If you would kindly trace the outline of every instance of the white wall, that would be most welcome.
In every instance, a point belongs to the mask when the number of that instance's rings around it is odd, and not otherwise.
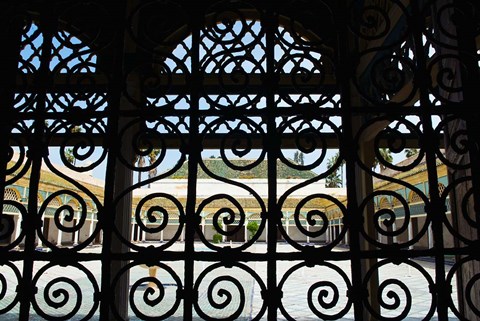
[[[211,179],[199,179],[197,182],[197,197],[206,197],[217,194],[227,194],[236,197],[251,197],[250,192],[243,188]],[[135,189],[134,196],[144,196],[156,192],[162,192],[179,197],[186,197],[188,179],[165,179],[160,181],[153,183],[150,188]],[[293,196],[301,197],[317,193],[323,193],[335,196],[341,196],[346,195],[345,188],[326,188],[324,179],[300,189],[293,194]],[[265,179],[238,179],[234,180],[251,188],[262,197],[268,197],[268,181]],[[305,181],[302,179],[277,179],[277,194],[282,195],[289,189]]]

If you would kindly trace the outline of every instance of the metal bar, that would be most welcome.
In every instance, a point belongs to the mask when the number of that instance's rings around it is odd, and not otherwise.
[[[438,179],[436,171],[436,155],[434,145],[430,144],[425,144],[424,148],[426,156],[426,162],[428,170],[428,182],[430,193],[430,198],[431,204],[426,209],[427,215],[431,220],[434,239],[435,257],[435,277],[436,287],[437,311],[439,320],[448,320],[448,308],[449,296],[446,292],[444,247],[443,230],[443,218],[445,214],[445,205],[441,200],[438,193]],[[415,56],[417,65],[417,78],[420,94],[420,108],[423,113],[421,117],[423,127],[424,141],[431,142],[434,138],[434,134],[431,115],[431,111],[434,107],[430,101],[428,89],[428,80],[430,76],[427,71],[427,58],[422,38],[423,36],[422,32],[426,27],[421,14],[421,10],[419,2],[412,2],[411,6],[415,20],[412,35],[414,43]]]
[[[206,73],[202,75],[202,80],[199,84],[199,88],[203,94],[210,95],[216,95],[223,92],[224,95],[229,95],[237,93],[243,95],[254,95],[263,93],[263,78],[262,74],[248,74],[248,85],[239,92],[238,85],[228,76],[228,74],[211,74]],[[82,73],[80,74],[56,74],[53,78],[53,85],[49,93],[65,94],[82,92],[89,93],[106,93],[109,81],[104,75],[96,73]],[[330,75],[315,75],[299,84],[293,82],[295,74],[280,74],[276,95],[299,94],[304,90],[318,88],[317,94],[334,94],[337,92],[335,79]],[[160,97],[164,95],[185,95],[185,86],[188,86],[189,80],[189,76],[184,74],[172,74],[170,81],[156,91],[151,91],[147,97],[152,99]],[[17,88],[19,92],[34,93],[42,88],[35,84],[35,78],[33,74],[22,74],[16,76],[17,82],[23,84]]]
[[[101,218],[97,224],[101,224],[103,236],[101,255],[102,270],[101,272],[100,305],[100,320],[104,321],[111,320],[113,313],[111,307],[113,307],[111,281],[116,276],[112,274],[112,239],[115,214],[115,204],[114,202],[116,190],[117,172],[116,168],[117,158],[120,153],[120,146],[117,144],[120,119],[119,118],[120,102],[122,94],[122,72],[124,63],[123,59],[124,37],[124,33],[118,33],[115,39],[112,39],[112,52],[114,52],[112,63],[114,67],[112,80],[109,87],[109,120],[106,134],[109,148],[109,153],[107,157],[107,166],[105,172],[105,179],[108,184],[105,184],[104,197],[104,206]],[[127,0],[117,2],[115,22],[119,26],[123,26]]]
[[[277,206],[277,162],[279,150],[279,142],[274,134],[276,131],[276,113],[277,107],[275,103],[275,93],[274,89],[276,84],[273,76],[275,68],[275,54],[274,50],[275,36],[275,30],[278,25],[277,17],[275,14],[274,5],[266,10],[264,23],[266,42],[266,50],[267,76],[265,79],[265,93],[267,101],[267,140],[266,144],[268,168],[268,186],[267,235],[267,281],[268,297],[263,299],[267,301],[267,320],[272,321],[277,320],[278,307],[280,302],[281,296],[277,289],[277,273],[276,275],[277,264],[275,257],[277,250],[277,226],[280,222],[280,212]]]
[[[3,71],[0,76],[0,104],[6,111],[0,121],[0,150],[4,151],[0,157],[0,170],[5,173],[8,167],[9,155],[7,152],[10,147],[9,141],[11,133],[11,129],[15,112],[13,107],[15,91],[14,92],[15,77],[18,61],[20,54],[22,31],[24,27],[22,19],[13,19],[10,30],[0,30],[1,40],[6,45],[3,52],[4,56],[2,67]],[[3,208],[5,192],[5,187],[6,175],[0,175],[0,207]],[[12,15],[16,10],[11,5],[8,9],[4,8],[4,10]],[[18,219],[17,224],[20,224],[20,219]]]
[[[23,223],[23,226],[26,231],[25,244],[24,250],[25,256],[23,270],[23,274],[22,295],[25,299],[21,301],[19,316],[19,320],[29,320],[30,306],[34,299],[35,291],[32,283],[33,271],[36,236],[36,229],[41,223],[41,219],[38,215],[38,195],[42,160],[46,155],[46,148],[44,140],[45,124],[43,118],[39,117],[34,120],[34,132],[29,143],[29,153],[32,166],[29,184],[28,209],[28,214]],[[49,67],[51,55],[53,34],[55,30],[55,22],[52,10],[52,5],[44,0],[42,13],[39,26],[43,33],[43,37],[42,50],[40,60],[40,64],[36,78],[36,83],[45,85],[44,89],[36,98],[36,105],[38,110],[42,111],[45,107],[46,94],[48,81],[50,77],[49,72]]]
[[[434,302],[440,320],[447,320],[450,292],[445,275],[448,255],[473,256],[476,243],[446,247],[449,241],[445,235],[445,198],[439,196],[436,151],[446,147],[441,134],[434,130],[433,116],[449,114],[467,119],[472,164],[479,161],[478,131],[474,128],[479,116],[469,110],[476,100],[475,87],[479,82],[477,73],[465,78],[465,100],[435,107],[428,95],[437,88],[439,69],[431,66],[425,51],[425,16],[415,1],[410,1],[415,11],[408,11],[409,36],[415,40],[414,61],[415,77],[387,99],[389,103],[369,106],[356,91],[352,80],[370,56],[396,54],[388,42],[388,33],[375,40],[363,38],[368,52],[359,52],[352,20],[359,19],[367,30],[381,15],[361,10],[375,11],[375,6],[385,1],[334,1],[328,5],[336,24],[324,32],[334,37],[334,50],[320,53],[335,61],[335,76],[328,70],[323,81],[317,73],[296,87],[293,81],[303,73],[281,73],[278,65],[298,54],[298,64],[313,57],[310,53],[325,50],[326,43],[318,47],[296,43],[294,32],[305,32],[310,37],[322,22],[314,13],[310,22],[308,7],[314,7],[322,1],[298,1],[293,4],[306,7],[289,13],[287,2],[263,1],[229,1],[220,3],[195,1],[82,1],[81,6],[99,3],[114,15],[110,29],[118,30],[112,43],[98,51],[98,74],[52,74],[50,57],[56,40],[51,38],[70,23],[55,16],[71,5],[69,1],[35,1],[23,0],[13,6],[32,5],[32,19],[42,30],[41,67],[32,74],[16,74],[19,34],[7,39],[9,68],[1,77],[4,95],[0,98],[11,113],[0,120],[6,126],[0,143],[4,148],[28,145],[31,168],[23,173],[30,189],[27,205],[28,214],[24,219],[25,251],[0,251],[8,262],[23,263],[23,272],[19,280],[20,320],[29,320],[37,289],[32,288],[36,263],[70,264],[98,261],[101,265],[101,292],[93,299],[100,303],[100,320],[128,319],[129,276],[127,271],[121,287],[113,288],[112,281],[128,262],[150,262],[183,263],[183,286],[176,294],[183,308],[176,312],[186,320],[194,320],[200,294],[193,291],[197,288],[196,268],[204,263],[218,263],[227,267],[234,263],[258,263],[267,268],[261,278],[266,278],[264,293],[259,294],[266,305],[266,314],[258,317],[276,321],[289,303],[282,297],[289,289],[282,286],[278,269],[283,263],[302,264],[314,269],[327,262],[351,264],[351,274],[346,281],[352,284],[344,300],[353,305],[351,313],[356,321],[376,317],[369,312],[380,312],[378,272],[373,270],[376,262],[389,261],[402,264],[425,256],[435,258]],[[349,249],[341,252],[321,248],[283,252],[277,242],[278,227],[282,222],[279,201],[278,161],[287,153],[298,149],[298,134],[294,127],[279,135],[279,123],[284,124],[294,117],[303,118],[307,124],[333,119],[338,120],[339,134],[321,127],[321,137],[312,138],[311,143],[329,150],[340,148],[340,157],[346,161],[347,198],[336,199],[347,205],[343,223],[348,232]],[[41,192],[42,162],[48,155],[48,148],[80,143],[82,139],[66,133],[49,133],[44,120],[74,123],[99,120],[107,133],[85,133],[95,147],[108,149],[103,203],[99,213],[103,245],[100,253],[82,253],[65,249],[47,253],[35,251],[36,234],[40,227],[37,194]],[[267,251],[263,253],[226,247],[219,251],[196,250],[194,244],[198,227],[197,207],[205,199],[197,175],[205,150],[229,152],[221,145],[229,138],[230,124],[204,135],[200,132],[213,120],[231,122],[243,118],[261,124],[261,130],[250,135],[248,148],[266,153],[268,195],[237,200],[244,211],[255,211],[253,199],[266,205],[267,211],[254,221],[266,219]],[[125,120],[140,120],[134,130],[140,135],[152,122],[166,120],[177,126],[181,133],[172,135],[168,128],[158,136],[135,146],[141,149],[165,147],[167,151],[177,150],[188,157],[188,172],[186,193],[170,195],[186,209],[185,241],[183,250],[161,249],[129,251],[134,246],[115,237],[115,217],[122,216],[126,227],[131,223],[128,200],[121,208],[117,199],[142,186],[127,179],[132,170],[123,171],[119,156],[128,161],[133,152],[126,153],[118,141],[128,141],[121,133]],[[373,177],[401,185],[402,178],[378,177],[374,171],[361,166],[365,160],[358,153],[372,154],[369,143],[395,120],[410,117],[421,118],[422,140],[412,134],[405,134],[405,148],[421,148],[425,151],[431,200],[426,211],[433,224],[435,247],[430,249],[402,248],[402,235],[395,235],[397,243],[377,245],[365,238],[376,232],[371,222],[365,222],[374,211],[361,208],[362,201],[373,194],[365,183]],[[143,88],[140,80],[133,85],[140,95],[126,98],[125,82],[135,68],[146,60],[159,63],[166,52],[184,40],[174,35],[156,37],[163,31],[148,27],[148,23],[158,18],[153,12],[134,18],[146,29],[138,29],[139,39],[127,31],[138,8],[160,10],[177,6],[188,14],[188,27],[182,25],[181,36],[190,37],[185,43],[186,58],[181,63],[189,62],[191,74],[174,74],[157,88]],[[204,72],[203,55],[217,54],[216,49],[225,51],[226,58],[242,65],[241,51],[228,44],[228,37],[208,40],[206,33],[218,24],[227,27],[238,17],[245,18],[247,30],[252,19],[262,24],[261,35],[256,41],[257,49],[262,52],[260,72],[248,74],[248,85],[241,89],[224,67],[225,60],[218,61],[219,74]],[[96,93],[106,97],[108,106],[95,110],[55,106],[46,109],[52,95],[65,96],[81,93]],[[208,96],[261,96],[262,105],[218,108],[208,103]],[[279,95],[297,95],[304,90],[309,93],[307,99],[321,94],[342,96],[340,103],[280,103]],[[478,70],[477,48],[468,38],[458,40],[470,69]],[[27,112],[14,110],[14,93],[36,93],[36,105]],[[188,107],[171,104],[157,108],[148,105],[147,98],[158,99],[166,95],[182,95]],[[292,34],[291,53],[286,49],[282,62],[277,61],[276,50],[282,43],[280,26]],[[341,236],[343,218],[334,216],[328,236],[334,239]],[[403,20],[401,7],[408,1],[389,1],[396,11],[390,11],[384,16]],[[475,200],[478,204],[479,170],[471,165]],[[95,37],[93,30],[72,30],[83,42]],[[357,140],[357,129],[371,120],[379,120]],[[141,47],[140,42],[151,36],[162,49]],[[34,132],[11,132],[10,126],[17,123]],[[419,224],[407,227],[411,238],[421,229]],[[295,211],[295,201],[284,202],[283,210]],[[139,239],[145,240],[149,232],[139,225]],[[417,92],[402,106],[396,103],[408,97],[413,87]],[[363,17],[351,17],[351,10],[356,5]],[[390,148],[385,137],[375,148]],[[302,218],[301,225],[312,231],[311,222]],[[166,201],[164,209],[167,213],[177,208]],[[326,208],[315,200],[307,208]],[[216,203],[205,209],[216,211],[224,208]],[[114,303],[110,296],[114,290],[120,290]],[[382,89],[382,84],[370,84],[373,91]],[[304,302],[311,310],[306,313],[316,314],[310,302]],[[208,41],[217,43],[217,49],[208,48]],[[371,271],[370,283],[365,290],[366,277]],[[91,76],[93,83],[82,82],[82,78]],[[388,315],[379,314],[378,320],[389,319]],[[251,29],[246,38],[257,37]],[[399,220],[407,216],[394,212]],[[389,78],[396,82],[394,69]],[[72,254],[67,259],[60,257],[64,253]],[[421,106],[412,106],[418,98]],[[249,60],[255,55],[245,52]],[[109,77],[100,74],[100,70],[107,72]],[[10,176],[0,178],[4,183]],[[216,319],[212,314],[205,319]],[[465,37],[469,30],[458,36]]]
[[[152,142],[154,147],[162,146],[163,142],[169,149],[180,149],[183,141],[188,144],[191,134],[185,133],[180,135],[170,134],[161,134],[161,143],[159,138],[154,137],[148,142]],[[203,149],[218,149],[224,139],[228,138],[228,134],[217,133],[200,136]],[[69,134],[59,134],[49,136],[49,147],[64,146],[66,138],[69,138],[69,142],[73,145],[82,139],[78,137],[73,137]],[[288,134],[282,134],[281,149],[296,149],[295,134]],[[330,149],[336,149],[340,147],[338,137],[334,134],[322,133],[322,138]],[[420,148],[418,139],[412,134],[405,134],[405,148]],[[252,149],[262,149],[263,145],[263,137],[258,134],[251,134],[250,136]],[[106,139],[104,134],[91,134],[89,137],[95,146],[105,146]],[[23,134],[11,133],[11,146],[18,146],[19,141],[22,145],[28,141]],[[444,148],[443,134],[434,137],[434,141],[439,141],[439,148]],[[380,141],[379,147],[384,148],[388,147],[388,141]],[[320,137],[313,137],[315,143],[321,143]]]
[[[354,142],[353,121],[352,117],[354,110],[352,100],[351,78],[354,76],[350,66],[354,66],[351,56],[352,39],[348,35],[348,27],[344,22],[349,21],[347,1],[337,2],[336,10],[337,18],[335,21],[338,29],[338,71],[337,78],[340,84],[342,110],[343,144],[340,148],[340,154],[345,160],[347,188],[347,210],[343,222],[345,226],[349,231],[350,249],[349,250],[352,274],[352,290],[347,294],[349,299],[353,303],[354,315],[355,320],[363,320],[364,316],[362,274],[361,260],[360,235],[361,214],[358,207],[357,191],[356,190],[357,174],[356,155],[357,149]]]
[[[34,126],[34,132],[28,145],[32,167],[29,184],[28,207],[28,214],[23,224],[26,231],[25,244],[24,251],[25,255],[23,271],[23,294],[26,300],[21,301],[19,317],[20,320],[29,320],[29,315],[30,305],[34,298],[33,284],[31,282],[33,275],[33,255],[35,250],[36,234],[36,228],[39,224],[38,209],[38,202],[37,197],[40,178],[40,170],[42,166],[42,158],[45,156],[44,151],[43,138],[45,127],[43,120],[40,118],[36,118]],[[48,68],[50,59],[51,39],[52,39],[51,16],[47,14],[49,6],[46,5],[40,24],[44,34],[44,41],[42,45],[42,53],[40,65],[36,80],[38,83],[45,83],[48,79]],[[44,108],[45,100],[45,88],[43,94],[39,94],[36,101],[38,110]]]
[[[201,142],[199,139],[199,117],[198,112],[200,95],[199,91],[201,80],[200,51],[200,33],[203,26],[203,19],[201,18],[202,8],[197,3],[191,2],[190,21],[190,27],[192,31],[192,52],[191,67],[192,77],[191,82],[187,89],[191,96],[190,107],[190,123],[188,152],[188,185],[186,209],[185,240],[185,252],[184,261],[185,267],[184,276],[185,282],[183,292],[184,308],[184,312],[183,316],[184,320],[193,320],[193,305],[198,299],[198,294],[193,291],[195,282],[194,277],[195,262],[194,257],[195,251],[194,244],[195,238],[196,212],[197,190],[197,179],[196,174],[198,170],[198,164],[201,159]]]

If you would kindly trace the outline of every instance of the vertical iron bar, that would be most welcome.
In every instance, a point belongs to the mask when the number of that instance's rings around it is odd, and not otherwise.
[[[436,297],[437,301],[437,311],[439,320],[448,320],[448,310],[449,294],[446,287],[443,230],[443,219],[445,215],[445,207],[440,198],[438,192],[438,179],[436,169],[436,162],[435,145],[426,143],[422,146],[425,150],[425,154],[430,195],[430,206],[425,208],[427,216],[431,218],[434,241]],[[412,18],[410,25],[414,42],[414,51],[417,67],[415,77],[416,83],[419,89],[420,105],[420,117],[423,128],[423,138],[425,142],[435,142],[435,134],[433,129],[432,118],[433,107],[429,97],[428,86],[430,79],[427,69],[427,57],[425,53],[423,41],[423,31],[425,27],[425,23],[422,18],[421,10],[419,1],[411,1],[410,4],[412,8]]]
[[[200,34],[203,22],[201,6],[197,2],[193,1],[190,6],[190,27],[192,32],[191,75],[190,87],[188,89],[191,97],[189,109],[190,124],[189,139],[187,144],[188,162],[188,185],[186,206],[185,241],[185,257],[184,261],[185,267],[185,281],[183,294],[184,302],[184,311],[183,320],[193,320],[193,307],[194,301],[198,300],[198,293],[193,293],[194,283],[194,267],[195,263],[194,256],[195,251],[194,246],[196,217],[195,216],[197,184],[197,173],[201,155],[201,142],[199,139],[199,103],[201,82],[200,49]]]
[[[267,233],[267,281],[268,297],[264,298],[267,302],[267,318],[271,321],[277,320],[277,311],[281,298],[277,288],[276,272],[277,266],[276,258],[277,246],[277,222],[280,218],[280,214],[277,204],[277,163],[279,148],[279,141],[276,132],[276,119],[277,109],[275,103],[275,45],[275,31],[278,26],[275,18],[274,5],[269,5],[266,10],[263,23],[266,37],[266,66],[265,91],[267,106],[266,110],[267,122],[267,138],[266,149],[268,172],[268,188]]]
[[[476,34],[476,30],[472,22],[467,19],[458,19],[459,23],[456,25],[458,37],[459,59],[465,66],[461,71],[461,75],[463,102],[463,110],[467,111],[469,117],[465,117],[467,125],[469,154],[470,158],[472,182],[474,208],[478,209],[480,205],[480,168],[474,164],[480,164],[480,131],[477,126],[480,120],[480,116],[477,110],[479,99],[478,91],[480,86],[479,62],[477,56],[477,47],[475,42]],[[472,20],[475,12],[471,12],[472,8],[470,8],[466,2],[458,2],[459,9],[465,14],[472,14]],[[480,224],[480,210],[476,210],[475,221]],[[480,229],[477,225],[477,238],[480,239]],[[462,17],[461,12],[458,16]]]
[[[111,250],[112,244],[112,237],[115,214],[114,198],[115,192],[117,158],[120,151],[120,147],[118,143],[118,135],[120,115],[120,102],[122,94],[123,83],[124,45],[124,32],[119,32],[124,30],[126,7],[127,0],[110,5],[117,10],[112,18],[117,27],[118,32],[112,42],[113,55],[112,60],[112,79],[108,86],[108,106],[107,115],[108,121],[106,133],[109,151],[105,176],[104,204],[103,213],[99,213],[102,220],[97,222],[102,225],[99,233],[103,233],[101,268],[100,318],[100,320],[105,321],[111,320],[111,312],[110,308],[112,304],[111,300],[112,296],[111,282],[112,278],[111,272],[112,254]]]
[[[42,148],[42,133],[44,126],[35,124],[34,137],[30,140],[29,145],[28,156],[31,160],[31,173],[29,181],[29,189],[27,213],[23,223],[23,228],[25,231],[25,236],[23,264],[23,272],[21,288],[21,297],[23,298],[20,302],[19,320],[28,320],[29,316],[30,304],[33,299],[34,291],[32,282],[33,272],[33,264],[35,251],[36,229],[40,219],[37,212],[38,206],[37,199],[43,153]],[[38,119],[36,123],[40,122]]]
[[[6,44],[3,51],[1,66],[2,73],[0,75],[0,105],[3,109],[0,126],[0,148],[1,152],[0,161],[2,174],[0,176],[0,198],[2,201],[0,207],[3,208],[5,185],[9,158],[8,153],[12,150],[9,142],[12,126],[17,120],[17,113],[14,108],[16,72],[17,73],[21,42],[23,25],[23,20],[15,18],[16,9],[12,8],[10,12],[13,19],[8,30],[1,30],[6,33],[1,37],[2,43]],[[20,214],[17,224],[20,224]]]
[[[356,187],[356,175],[357,169],[355,153],[358,151],[354,140],[353,125],[353,113],[351,85],[350,83],[353,73],[354,62],[351,56],[351,51],[352,37],[349,38],[348,27],[345,21],[348,21],[348,6],[347,1],[339,1],[335,8],[337,20],[335,22],[338,30],[337,37],[338,46],[337,79],[340,85],[341,101],[341,116],[343,132],[343,136],[340,142],[340,155],[344,155],[347,186],[347,211],[344,218],[345,228],[349,229],[350,254],[352,286],[352,292],[347,294],[353,304],[355,320],[363,320],[364,316],[362,274],[360,236],[360,226],[362,223],[362,218],[358,207],[358,203]]]
[[[22,291],[21,295],[23,299],[20,304],[19,320],[29,320],[29,315],[30,305],[34,298],[35,292],[32,282],[36,242],[36,229],[41,224],[41,217],[38,216],[38,195],[42,164],[43,157],[47,157],[48,153],[44,138],[45,128],[45,111],[47,95],[51,78],[49,67],[51,58],[53,34],[55,30],[55,17],[53,16],[54,8],[52,4],[48,1],[43,1],[39,19],[39,28],[42,32],[43,40],[38,72],[35,78],[35,85],[38,89],[37,96],[35,100],[35,112],[33,116],[34,126],[33,134],[28,141],[29,146],[28,151],[28,156],[31,160],[31,173],[29,183],[29,189],[27,215],[24,222],[23,226],[25,230],[25,238],[23,275],[21,287]]]

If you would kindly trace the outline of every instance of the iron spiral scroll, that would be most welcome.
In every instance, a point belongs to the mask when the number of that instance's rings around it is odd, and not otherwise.
[[[0,185],[3,191],[0,219],[0,319],[13,320],[330,320],[480,320],[479,206],[480,202],[480,144],[478,103],[480,90],[480,8],[477,0],[204,0],[24,0],[0,2],[0,40],[3,46],[0,64]]]

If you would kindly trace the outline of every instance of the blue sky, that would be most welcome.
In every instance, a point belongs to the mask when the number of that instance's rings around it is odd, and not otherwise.
[[[80,40],[61,31],[53,41],[53,48],[59,48],[58,53],[52,60],[50,64],[51,69],[59,68],[62,60],[70,57],[68,61],[60,71],[65,73],[69,69],[81,64],[87,67],[75,71],[84,73],[93,70],[96,59],[95,55],[88,53],[78,55],[78,51],[87,51],[88,47],[82,47]],[[24,68],[25,72],[35,71],[38,67],[39,61],[38,57],[42,42],[42,35],[33,23],[23,39],[26,43],[21,53],[23,60],[29,64],[18,67]],[[217,44],[206,36],[204,48],[211,48],[211,51],[201,50],[201,60],[205,62],[205,72],[215,72],[217,61],[223,59],[221,52],[226,48]],[[288,61],[283,65],[283,72],[288,73],[297,68],[308,70],[316,68],[312,61],[319,60],[321,56],[318,52],[310,51],[309,59],[294,60]],[[177,46],[172,52],[173,56],[181,60],[189,68],[190,61],[186,49],[192,45],[189,37],[182,44]],[[266,61],[261,61],[257,64],[247,59],[242,62],[241,67],[246,73],[259,72],[258,68],[266,68]],[[179,157],[179,152],[170,151],[158,172],[169,169],[175,164]],[[260,30],[260,23],[253,24],[252,33],[245,33],[242,39],[242,45],[255,42]],[[264,57],[263,46],[264,38],[259,43],[251,48],[251,56],[256,57]],[[230,33],[223,35],[225,41],[234,39],[240,31],[241,25],[238,21]],[[322,152],[318,150],[305,155],[305,163],[309,164],[316,161]],[[327,160],[335,154],[338,150],[329,150],[322,164],[314,172],[325,172]],[[105,171],[105,160],[93,170],[94,176],[103,179]],[[316,100],[321,99],[320,95],[310,95],[302,97],[292,95],[292,99],[305,103],[310,99]],[[51,148],[51,160],[55,163],[60,163],[59,148]],[[95,162],[103,151],[99,147],[84,164]],[[202,153],[202,157],[219,156],[219,150],[207,150]],[[281,61],[286,49],[279,45],[276,49],[277,60]],[[281,30],[285,43],[295,42],[288,32]],[[167,59],[165,63],[171,70],[175,70],[175,65],[179,60]],[[292,160],[296,150],[283,150],[284,156]],[[177,105],[176,109],[183,109],[188,108],[188,102],[182,100]],[[253,151],[244,157],[248,159],[258,157],[261,151]],[[393,154],[395,163],[405,158],[403,153]],[[228,63],[224,69],[228,72],[232,72],[236,65],[235,63]],[[294,56],[298,53],[306,53],[299,49],[294,49],[287,54]],[[235,100],[241,99],[232,94],[224,98]],[[73,103],[62,97],[63,103],[67,106]],[[338,126],[341,122],[340,118],[331,120]],[[155,105],[162,102],[152,98],[151,103]],[[233,56],[241,57],[245,54],[240,51]],[[62,42],[70,43],[70,48],[62,45]],[[209,56],[218,56],[208,63]],[[322,107],[329,108],[334,107],[328,103]],[[314,126],[318,126],[319,122],[313,121]],[[235,158],[231,151],[228,156]],[[181,72],[180,68],[174,72]],[[215,95],[210,98],[216,100]],[[248,103],[248,96],[244,100]],[[339,100],[338,96],[332,99]],[[77,105],[82,103],[77,101]],[[86,149],[80,151],[86,152]]]

